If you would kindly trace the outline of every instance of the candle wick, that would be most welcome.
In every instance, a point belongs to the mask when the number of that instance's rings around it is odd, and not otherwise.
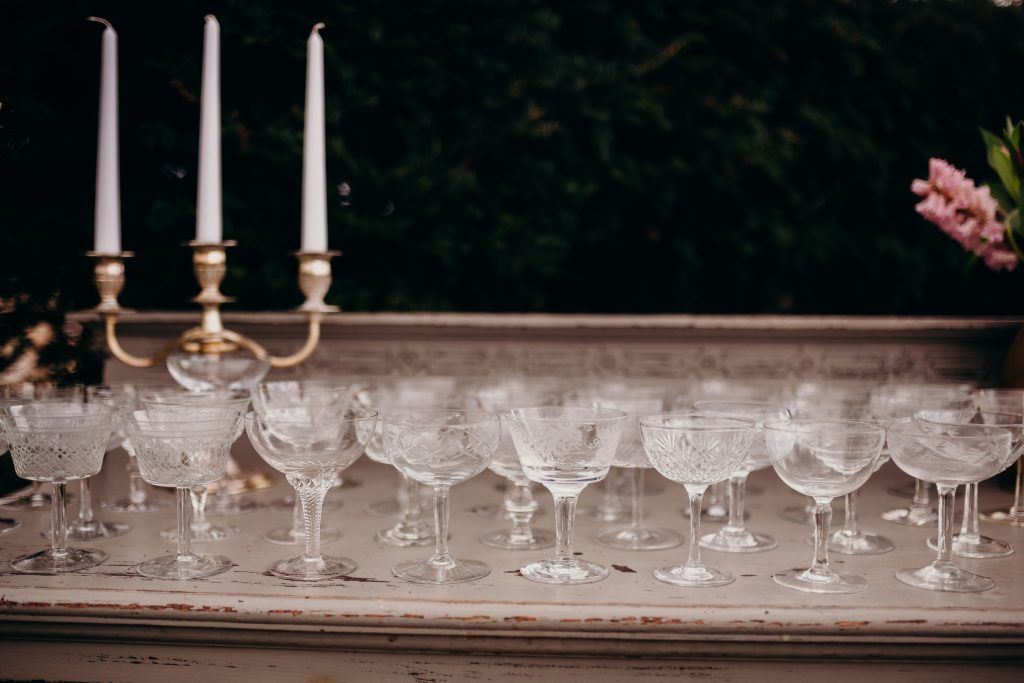
[[[86,21],[90,21],[103,24],[107,28],[113,30],[113,27],[109,21],[103,18],[94,16],[88,16]]]
[[[324,28],[325,28],[326,24],[323,22],[317,22],[313,27],[311,33],[315,33]]]
[[[205,22],[209,22],[211,21],[215,22],[217,21],[216,17],[212,14],[208,14],[204,16],[204,20]]]

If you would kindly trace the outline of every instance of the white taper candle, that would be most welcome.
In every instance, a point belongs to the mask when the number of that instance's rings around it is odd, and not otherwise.
[[[196,219],[196,241],[200,243],[221,243],[222,237],[221,155],[220,59],[219,23],[213,15],[206,15],[204,28],[203,61],[200,105],[201,111],[199,143],[199,162]]]
[[[97,17],[87,17],[91,21],[103,24],[100,89],[94,231],[94,252],[104,254],[117,254],[121,252],[121,241],[119,175],[117,46],[117,34],[108,21]]]
[[[307,64],[302,187],[301,232],[301,252],[327,252],[327,211],[326,182],[323,42],[318,32],[325,24],[319,23],[313,27],[307,43]]]

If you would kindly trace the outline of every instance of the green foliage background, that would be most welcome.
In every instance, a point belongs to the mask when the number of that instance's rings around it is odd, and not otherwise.
[[[305,41],[313,22],[325,20],[330,245],[343,250],[330,299],[349,310],[1022,314],[1021,274],[963,273],[964,252],[915,214],[909,181],[926,174],[928,156],[944,157],[976,178],[989,179],[978,127],[1000,128],[1005,115],[1024,118],[1024,91],[1016,77],[1024,60],[1024,12],[982,0],[918,2],[800,0],[707,2],[569,0],[549,3],[520,0],[289,2],[9,2],[0,31],[0,268],[5,290],[62,291],[66,307],[88,307],[96,301],[84,252],[91,244],[101,28],[84,17],[107,16],[120,33],[123,244],[140,254],[129,266],[124,304],[141,308],[186,308],[196,288],[183,242],[193,236],[202,15],[213,11],[221,22],[225,237],[239,240],[223,290],[251,309],[282,309],[299,303],[293,250],[298,247]],[[348,201],[335,188],[343,182],[352,188]]]

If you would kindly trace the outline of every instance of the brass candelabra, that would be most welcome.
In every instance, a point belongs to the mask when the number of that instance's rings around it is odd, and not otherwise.
[[[117,298],[125,285],[125,259],[132,257],[134,253],[104,254],[90,252],[86,255],[95,259],[94,278],[101,302],[94,310],[104,318],[106,342],[114,356],[124,364],[137,368],[151,367],[175,350],[218,357],[243,350],[268,361],[272,367],[282,368],[293,367],[308,359],[319,343],[321,322],[324,316],[340,309],[323,302],[332,280],[330,260],[341,252],[298,252],[299,268],[299,287],[307,299],[297,310],[307,315],[307,333],[305,342],[299,350],[289,356],[273,356],[258,342],[242,334],[224,327],[220,313],[220,306],[233,300],[221,293],[220,286],[226,274],[226,248],[236,245],[233,240],[217,243],[188,242],[193,252],[193,267],[201,292],[192,300],[202,307],[200,324],[183,332],[178,338],[170,341],[152,356],[144,357],[135,356],[124,349],[117,338],[116,327],[121,316],[128,311],[120,306]]]

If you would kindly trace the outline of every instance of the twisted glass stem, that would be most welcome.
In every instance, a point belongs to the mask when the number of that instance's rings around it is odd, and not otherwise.
[[[141,504],[146,502],[147,494],[141,475],[136,458],[134,457],[129,457],[127,465],[127,469],[129,476],[129,499],[132,503]]]
[[[301,502],[305,539],[305,548],[303,558],[303,563],[316,569],[322,567],[324,563],[321,553],[320,540],[320,534],[323,504],[327,493],[333,482],[337,472],[329,471],[314,476],[292,475],[287,475],[288,482],[295,488],[297,496]]]
[[[919,479],[915,479],[915,488],[914,495],[912,500],[911,509],[928,509],[930,505],[929,484]]]

